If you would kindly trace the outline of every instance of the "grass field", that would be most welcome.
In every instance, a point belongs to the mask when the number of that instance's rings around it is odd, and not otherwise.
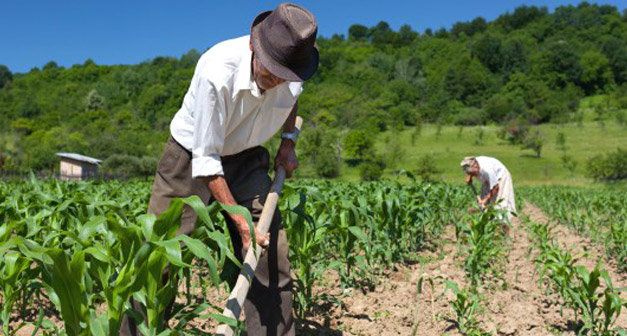
[[[577,185],[590,185],[595,182],[584,176],[586,163],[589,158],[598,154],[616,150],[620,146],[627,145],[627,128],[613,121],[607,122],[603,125],[587,118],[582,124],[573,123],[561,124],[545,124],[539,126],[544,140],[541,157],[537,158],[532,150],[522,150],[520,146],[513,146],[497,137],[497,133],[501,126],[474,126],[470,127],[442,126],[439,137],[437,133],[437,125],[429,124],[423,126],[420,134],[416,136],[413,145],[411,140],[414,129],[409,127],[402,131],[386,131],[377,136],[375,147],[377,154],[384,155],[388,154],[392,143],[396,141],[400,142],[403,153],[395,169],[415,170],[422,156],[428,154],[432,155],[438,168],[443,172],[438,177],[448,183],[461,183],[464,176],[458,164],[464,156],[481,155],[496,157],[504,163],[513,175],[514,183],[520,185],[558,184]],[[563,153],[556,144],[556,140],[558,132],[564,132],[566,139],[567,153],[575,158],[577,166],[573,174],[563,167],[561,159]],[[342,165],[340,180],[353,181],[359,180],[359,168]],[[391,169],[385,169],[384,177],[395,178]],[[483,140],[477,143],[478,135],[483,129]]]

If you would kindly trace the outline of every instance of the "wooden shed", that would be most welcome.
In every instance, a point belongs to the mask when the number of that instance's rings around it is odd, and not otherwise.
[[[60,163],[60,173],[59,178],[62,180],[84,180],[92,177],[96,177],[98,173],[98,167],[102,161],[98,159],[74,153],[57,153],[56,155],[61,158]]]

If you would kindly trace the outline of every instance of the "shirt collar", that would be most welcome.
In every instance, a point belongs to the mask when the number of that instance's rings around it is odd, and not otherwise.
[[[250,90],[253,96],[259,97],[261,94],[252,76],[252,53],[249,47],[249,43],[246,43],[246,47],[242,51],[242,55],[240,63],[238,69],[238,73],[236,79],[235,85],[236,91],[245,90]]]

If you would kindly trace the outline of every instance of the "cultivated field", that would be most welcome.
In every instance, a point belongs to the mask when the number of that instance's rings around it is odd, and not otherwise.
[[[509,237],[504,235],[493,211],[483,213],[471,211],[472,194],[465,188],[443,184],[382,182],[372,183],[347,183],[324,181],[298,181],[285,187],[280,206],[288,236],[295,284],[295,313],[299,320],[298,335],[573,335],[624,335],[627,324],[627,280],[625,269],[627,218],[627,193],[623,190],[595,188],[527,187],[518,190],[520,212]],[[150,189],[149,182],[67,183],[33,180],[0,183],[0,293],[2,334],[9,335],[115,335],[130,296],[147,304],[148,315],[144,334],[210,334],[228,291],[225,279],[239,264],[233,255],[218,203],[205,208],[195,197],[175,202],[169,211],[157,219],[145,215]],[[199,215],[197,229],[191,237],[175,237],[181,205],[190,204]],[[174,317],[165,328],[160,314],[177,291]],[[162,286],[161,274],[167,265],[170,279]]]

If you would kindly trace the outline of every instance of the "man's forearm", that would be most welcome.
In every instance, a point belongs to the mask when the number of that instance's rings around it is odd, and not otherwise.
[[[295,130],[295,125],[297,113],[298,106],[298,102],[297,101],[294,105],[290,114],[284,123],[283,127],[283,131],[286,133],[293,133]]]
[[[236,205],[237,203],[234,198],[228,186],[224,176],[218,175],[208,177],[208,186],[211,193],[214,198],[219,202],[223,204],[230,205]]]
[[[217,201],[226,205],[238,205],[232,194],[224,177],[219,175],[209,176],[207,184],[212,195]],[[244,215],[238,214],[229,214],[229,217],[233,220],[240,235],[241,236],[244,249],[248,249],[251,239],[252,234],[248,223]],[[264,235],[260,235],[256,227],[253,225],[256,242],[262,246],[267,247],[269,240],[269,234]]]
[[[496,196],[498,195],[499,187],[497,184],[493,189],[492,188],[486,197],[485,201],[486,203],[491,200],[495,200]]]
[[[209,176],[208,186],[211,193],[214,198],[219,202],[226,205],[238,205],[232,194],[224,177],[220,175]],[[246,221],[242,215],[234,214],[229,214],[237,226],[239,230],[248,230],[248,225],[247,227]]]

